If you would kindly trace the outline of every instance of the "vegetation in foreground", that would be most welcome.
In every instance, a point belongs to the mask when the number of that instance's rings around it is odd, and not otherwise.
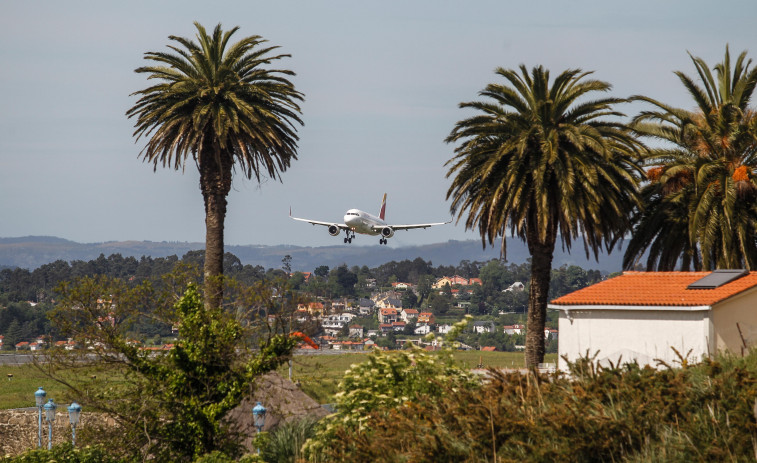
[[[486,382],[472,387],[461,387],[469,378],[442,364],[434,366],[428,354],[421,352],[376,352],[372,361],[354,369],[342,382],[337,414],[323,420],[315,436],[305,445],[310,462],[513,462],[517,461],[540,462],[571,461],[592,462],[674,462],[753,461],[757,456],[757,426],[754,407],[757,396],[757,350],[744,357],[722,355],[697,365],[689,365],[684,359],[676,366],[662,365],[659,370],[634,364],[604,368],[596,365],[588,358],[571,365],[571,375],[507,374],[492,370]],[[386,375],[367,376],[366,369],[382,368]],[[394,366],[410,364],[420,367],[394,370]]]
[[[92,411],[106,413],[116,423],[82,430],[82,441],[103,446],[113,455],[128,459],[155,459],[159,461],[193,461],[202,456],[217,451],[232,457],[240,457],[244,451],[239,430],[224,418],[250,393],[257,378],[284,363],[297,343],[296,339],[261,324],[272,300],[265,287],[241,288],[225,281],[227,296],[235,295],[235,299],[227,301],[235,308],[252,307],[248,314],[237,313],[218,307],[204,305],[200,286],[191,281],[194,274],[177,272],[166,276],[161,285],[147,283],[130,288],[123,281],[104,278],[86,278],[61,286],[58,306],[51,317],[60,331],[86,349],[72,350],[52,349],[43,357],[35,357],[36,366],[53,380],[66,386],[69,394]],[[154,351],[141,348],[127,336],[129,324],[143,317],[154,318],[176,327],[177,339],[168,350]],[[72,380],[72,372],[89,372],[98,371],[97,380],[92,382],[80,375]]]

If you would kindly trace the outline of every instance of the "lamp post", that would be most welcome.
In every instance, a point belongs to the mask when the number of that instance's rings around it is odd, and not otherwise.
[[[45,402],[46,393],[42,387],[39,387],[35,394],[36,405],[38,409],[38,448],[42,448],[42,409]]]
[[[261,402],[257,402],[256,406],[252,410],[254,422],[254,426],[257,428],[258,434],[261,432],[265,424],[266,415],[267,409],[263,406]],[[260,453],[260,449],[258,447],[257,451],[258,455]]]
[[[55,420],[55,411],[57,407],[52,398],[43,406],[45,411],[46,417],[48,424],[49,431],[48,436],[48,450],[52,449],[52,427]]]
[[[82,408],[79,404],[74,401],[69,406],[67,409],[68,410],[70,423],[72,427],[72,445],[75,446],[75,430],[80,418],[81,408]]]

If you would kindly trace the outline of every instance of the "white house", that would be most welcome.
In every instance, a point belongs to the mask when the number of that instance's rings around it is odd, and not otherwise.
[[[757,344],[757,273],[738,270],[721,270],[713,272],[628,272],[553,300],[548,307],[559,312],[559,369],[566,370],[564,355],[572,361],[586,354],[598,353],[597,360],[601,362],[636,361],[640,364],[656,365],[658,359],[674,366],[679,359],[674,349],[692,361],[698,361],[710,354],[727,350],[738,353]]]
[[[441,334],[446,334],[452,329],[452,325],[450,324],[442,324],[437,326],[437,332]]]
[[[514,282],[509,287],[501,291],[504,292],[520,292],[525,290],[525,286],[522,282],[518,281]]]
[[[356,325],[350,325],[349,328],[349,337],[355,337],[362,338],[363,336],[364,331],[364,327],[359,325],[354,324]]]
[[[346,313],[340,313],[342,314],[331,315],[327,317],[321,321],[321,326],[325,329],[335,329],[340,330],[346,325],[350,323],[355,316],[354,314]]]
[[[425,324],[423,325],[417,326],[414,330],[414,334],[419,335],[425,335],[429,334],[432,330],[430,325]]]
[[[493,322],[481,321],[477,321],[473,323],[473,331],[479,334],[486,333],[493,333],[495,330],[495,326]]]
[[[522,334],[525,330],[525,326],[520,324],[515,324],[513,325],[505,325],[503,328],[504,334],[511,335],[518,334],[518,335]]]

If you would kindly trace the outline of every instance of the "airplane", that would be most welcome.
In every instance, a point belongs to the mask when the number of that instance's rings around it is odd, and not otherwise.
[[[386,198],[386,192],[383,196],[380,212],[378,217],[363,211],[356,209],[347,210],[344,216],[344,223],[326,222],[294,217],[291,214],[291,207],[289,216],[294,220],[306,222],[315,225],[320,225],[328,227],[328,231],[331,236],[338,236],[342,229],[347,233],[343,243],[351,243],[356,233],[371,235],[380,235],[380,244],[387,244],[387,239],[392,237],[397,230],[406,230],[443,225],[451,222],[451,220],[447,222],[419,224],[390,225],[385,222]]]

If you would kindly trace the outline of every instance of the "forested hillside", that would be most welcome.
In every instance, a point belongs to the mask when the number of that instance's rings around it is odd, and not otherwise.
[[[483,249],[479,240],[451,241],[420,246],[394,247],[372,245],[364,239],[351,245],[336,244],[332,246],[306,247],[289,245],[269,246],[241,245],[226,245],[226,251],[238,257],[242,264],[276,269],[285,255],[291,255],[292,270],[309,272],[320,265],[335,267],[340,265],[377,267],[391,261],[412,260],[419,256],[437,265],[455,265],[462,260],[486,261],[500,257],[498,246]],[[143,255],[157,259],[183,255],[192,250],[204,249],[204,243],[129,241],[84,244],[53,237],[25,237],[21,238],[0,238],[0,270],[5,266],[26,268],[31,270],[58,260],[69,262],[78,260],[87,261],[95,259],[101,254],[108,256],[114,254],[140,259]],[[585,268],[595,268],[608,273],[621,270],[622,247],[609,255],[601,253],[599,261],[587,257],[580,245],[568,253],[558,247],[555,251],[554,266],[575,265]],[[514,239],[508,241],[508,262],[519,264],[528,261],[529,255],[524,243]]]

